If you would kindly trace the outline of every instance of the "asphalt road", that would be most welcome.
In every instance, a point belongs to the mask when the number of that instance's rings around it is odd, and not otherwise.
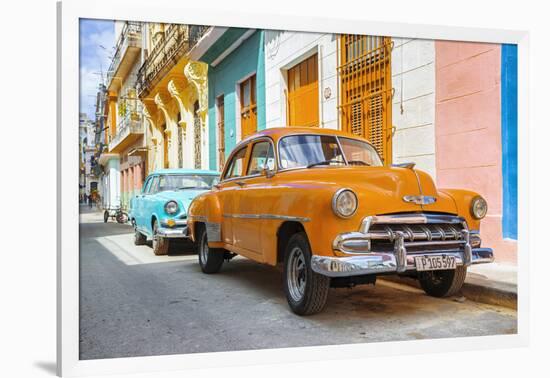
[[[403,285],[379,281],[375,285],[360,286],[353,289],[331,289],[327,306],[323,313],[307,317],[296,316],[289,310],[282,289],[282,276],[280,270],[237,257],[225,265],[218,275],[205,275],[200,270],[196,256],[187,245],[181,245],[176,254],[155,257],[150,246],[134,246],[132,227],[111,222],[104,224],[99,213],[81,214],[80,241],[80,359],[92,359],[305,346],[505,334],[517,333],[516,311],[459,299],[437,299],[426,296],[422,291]]]

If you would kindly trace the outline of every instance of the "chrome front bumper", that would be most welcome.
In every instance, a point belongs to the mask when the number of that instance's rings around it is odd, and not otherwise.
[[[176,220],[172,226],[169,226],[166,220],[161,220],[160,225],[162,226],[157,229],[157,236],[164,238],[189,238],[187,224],[187,220]]]
[[[414,256],[442,255],[455,257],[457,265],[469,266],[471,264],[489,263],[494,261],[493,252],[491,248],[481,248],[481,239],[478,232],[468,230],[466,223],[463,218],[448,215],[412,214],[371,217],[366,217],[363,221],[359,231],[341,234],[336,237],[333,243],[333,249],[346,256],[326,256],[314,255],[311,259],[311,267],[317,273],[332,277],[339,277],[385,273],[402,273],[416,270]],[[373,245],[374,241],[380,241],[392,243],[392,251],[375,251]],[[379,227],[371,227],[374,223]]]

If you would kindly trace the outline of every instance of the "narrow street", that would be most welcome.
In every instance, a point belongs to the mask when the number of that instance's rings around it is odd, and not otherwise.
[[[155,256],[150,246],[133,246],[133,229],[128,225],[121,225],[111,220],[103,224],[102,214],[82,207],[80,232],[80,359],[91,359],[289,347],[489,335],[516,333],[517,327],[516,312],[509,309],[460,300],[431,298],[415,288],[393,283],[379,281],[376,285],[361,286],[353,289],[331,289],[327,306],[323,313],[309,317],[297,317],[288,308],[282,287],[280,270],[237,257],[224,265],[220,274],[206,275],[200,271],[196,256],[188,245],[182,245],[178,252],[167,256]]]

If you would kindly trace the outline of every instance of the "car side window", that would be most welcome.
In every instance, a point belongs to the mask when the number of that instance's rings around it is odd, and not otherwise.
[[[150,185],[152,181],[152,177],[149,177],[144,184],[142,190],[142,194],[146,194]]]
[[[265,141],[255,143],[252,149],[251,155],[247,172],[247,175],[255,175],[260,174],[265,165],[269,170],[274,170],[275,166],[275,162],[273,148],[272,143]]]
[[[236,153],[231,160],[228,170],[225,174],[224,179],[228,179],[243,176],[244,166],[244,162],[246,155],[247,147],[244,147]]]
[[[159,176],[155,176],[151,181],[151,183],[148,188],[147,193],[148,194],[154,194],[158,192]]]

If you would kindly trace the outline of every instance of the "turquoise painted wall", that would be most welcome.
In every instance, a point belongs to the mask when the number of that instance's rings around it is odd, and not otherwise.
[[[256,31],[235,50],[214,67],[209,64],[208,73],[209,111],[208,115],[209,139],[209,153],[210,169],[215,170],[219,169],[218,165],[216,140],[217,136],[216,97],[224,94],[225,153],[227,157],[237,143],[237,132],[236,128],[238,112],[237,105],[237,84],[251,74],[256,73],[257,114],[258,130],[265,129],[266,122],[265,101],[265,74],[264,31]],[[245,29],[230,28],[210,50],[206,52],[201,60],[209,63],[217,58],[216,53],[219,54],[226,50],[240,35],[244,34]]]

